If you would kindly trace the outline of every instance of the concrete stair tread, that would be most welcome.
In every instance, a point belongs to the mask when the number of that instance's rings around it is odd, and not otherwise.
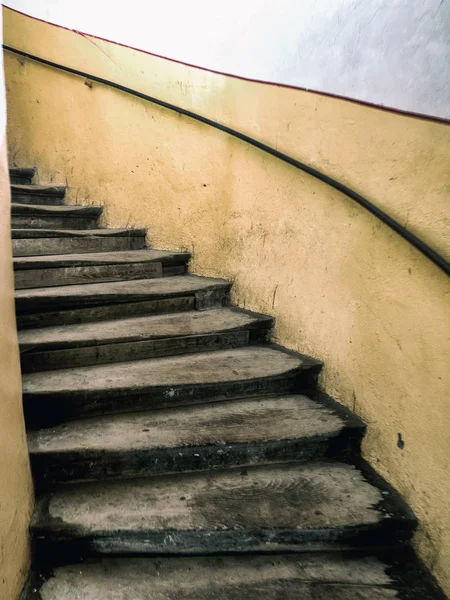
[[[60,229],[12,228],[13,257],[33,257],[55,255],[87,254],[97,252],[111,252],[143,249],[145,245],[146,229],[140,229]]]
[[[72,600],[79,598],[85,600],[249,600],[360,600],[387,600],[398,598],[398,581],[393,578],[391,566],[371,556],[364,557],[324,555],[307,554],[204,557],[142,558],[121,557],[97,559],[81,564],[70,564],[55,568],[51,576],[47,578],[40,589],[42,600]],[[420,596],[414,596],[414,600],[419,600]],[[423,596],[420,600],[429,600]]]
[[[335,449],[359,443],[365,426],[357,419],[340,416],[334,411],[302,395],[269,396],[153,411],[102,416],[69,422],[49,428],[28,431],[28,444],[35,481],[47,485],[55,481],[87,481],[160,475],[171,473],[206,470],[309,459],[331,455]]]
[[[30,454],[49,454],[58,452],[129,451],[140,449],[174,448],[178,449],[191,446],[218,445],[286,440],[297,438],[312,438],[316,436],[337,436],[345,425],[344,421],[327,408],[303,395],[286,395],[237,400],[220,403],[212,403],[165,410],[102,416],[65,423],[55,427],[27,432]]]
[[[82,306],[96,305],[109,302],[125,302],[184,295],[216,288],[230,288],[230,283],[225,280],[189,275],[185,275],[167,278],[134,280],[130,281],[96,283],[88,285],[72,285],[49,288],[37,288],[15,291],[16,309],[19,313],[23,310],[30,312],[32,311],[47,310],[51,308],[58,309],[69,306]]]
[[[77,230],[72,230],[68,229],[64,230],[50,229],[29,229],[13,228],[11,231],[11,235],[12,239],[59,238],[78,238],[107,237],[136,236],[146,236],[146,229],[99,229]]]
[[[185,252],[173,252],[162,250],[144,249],[87,252],[72,254],[55,254],[18,257],[14,257],[15,289],[24,289],[99,283],[98,282],[139,280],[184,274],[186,270],[186,264],[190,258],[190,254]]]
[[[12,194],[23,194],[41,196],[54,196],[63,197],[66,191],[66,187],[64,186],[42,185],[28,184],[17,184],[11,183],[11,190]]]
[[[272,322],[272,318],[235,308],[224,308],[212,311],[189,311],[178,313],[137,317],[100,322],[19,331],[19,343],[21,352],[30,352],[70,348],[154,339],[200,335],[251,328],[265,323],[268,327]]]
[[[190,254],[186,252],[173,252],[164,250],[148,249],[134,250],[84,253],[41,256],[15,257],[13,262],[15,270],[22,270],[60,268],[66,268],[83,266],[100,265],[111,265],[151,262],[160,262],[164,265],[184,264],[190,260]]]
[[[39,497],[31,528],[37,539],[69,543],[85,539],[93,553],[213,553],[222,551],[241,552],[263,550],[267,552],[314,548],[321,549],[365,544],[369,541],[384,544],[383,525],[388,522],[392,525],[387,533],[388,537],[401,537],[403,517],[386,513],[382,506],[384,498],[380,490],[371,485],[355,467],[342,463],[313,461],[306,463],[251,467],[245,469],[160,476],[152,478],[78,484],[58,488]]]
[[[116,363],[125,361],[202,352],[208,352],[243,346],[264,340],[273,322],[273,318],[234,308],[222,308],[217,310],[201,311],[186,311],[111,320],[19,331],[22,372],[47,371],[108,363]]]
[[[53,395],[72,396],[81,394],[85,397],[100,392],[112,395],[144,392],[149,388],[155,388],[221,383],[232,381],[251,380],[295,372],[321,363],[269,346],[253,346],[246,348],[214,352],[210,354],[200,354],[118,363],[107,365],[89,366],[42,373],[23,374],[23,389],[24,397],[31,395],[36,397]]]
[[[12,215],[23,216],[61,217],[93,217],[101,215],[104,207],[98,206],[64,205],[21,204],[12,202],[11,205],[11,209]]]

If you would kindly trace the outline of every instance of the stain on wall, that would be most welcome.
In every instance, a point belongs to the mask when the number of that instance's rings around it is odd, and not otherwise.
[[[235,282],[233,301],[242,306],[276,316],[275,340],[287,347],[314,355],[326,362],[321,384],[330,394],[357,412],[369,425],[364,447],[365,458],[400,491],[421,520],[415,546],[449,594],[450,590],[450,479],[450,408],[448,402],[449,377],[450,285],[448,278],[413,248],[369,214],[336,191],[263,153],[204,125],[95,83],[90,88],[80,79],[5,53],[9,110],[9,157],[19,166],[38,166],[41,180],[68,184],[70,202],[105,205],[105,225],[148,227],[149,243],[158,248],[186,249],[193,252],[193,272],[229,278]],[[309,93],[237,80],[201,71],[97,40],[95,46],[86,38],[6,11],[6,43],[121,83],[210,117],[255,137],[318,168],[358,190],[449,258],[450,128],[445,125],[399,115]]]

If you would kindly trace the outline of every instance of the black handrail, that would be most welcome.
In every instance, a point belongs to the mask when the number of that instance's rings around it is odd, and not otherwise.
[[[3,48],[6,50],[48,66],[103,84],[191,118],[213,127],[245,142],[299,169],[311,175],[349,197],[371,213],[411,244],[448,275],[450,275],[450,263],[418,237],[409,231],[394,219],[352,189],[312,167],[244,134],[217,122],[190,111],[119,84],[110,81],[36,56],[3,44]]]

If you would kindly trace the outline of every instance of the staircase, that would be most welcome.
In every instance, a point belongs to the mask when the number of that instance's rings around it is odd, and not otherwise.
[[[280,600],[435,599],[444,598],[414,558],[409,542],[417,523],[402,499],[359,457],[365,424],[316,388],[321,362],[269,343],[272,318],[229,305],[230,282],[187,274],[188,253],[146,249],[144,230],[98,228],[102,208],[64,205],[64,187],[32,185],[33,169],[11,169],[12,222],[17,318],[23,377],[23,397],[30,456],[37,496],[31,530],[34,549],[33,570],[22,598],[48,600],[250,600],[263,598]]]

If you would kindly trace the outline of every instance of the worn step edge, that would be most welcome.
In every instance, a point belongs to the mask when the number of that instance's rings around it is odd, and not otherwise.
[[[144,249],[84,254],[23,257],[14,259],[15,290],[24,289],[71,285],[88,284],[111,281],[123,281],[147,279],[173,275],[180,275],[186,272],[186,266],[191,254],[180,252],[172,252]]]
[[[211,293],[217,290],[231,290],[231,283],[227,280],[190,275],[164,280],[136,281],[130,284],[126,282],[118,283],[101,283],[88,286],[63,286],[56,288],[38,288],[31,290],[19,290],[15,294],[17,313],[45,310],[92,306],[97,306],[109,303],[119,303],[144,301],[150,299],[157,299],[195,294],[200,292]]]
[[[211,600],[211,595],[232,600],[261,597],[262,589],[267,600],[279,598],[280,591],[286,600],[316,597],[318,591],[321,600],[353,600],[357,597],[384,600],[395,598],[399,600],[448,600],[436,581],[409,548],[402,548],[402,557],[391,552],[378,552],[365,556],[353,553],[331,554],[273,554],[244,556],[144,558],[125,557],[92,559],[87,562],[64,564],[53,570],[46,565],[35,565],[30,574],[20,600],[43,600],[42,592],[47,600],[60,600],[64,597],[74,598],[82,589],[86,600],[109,600],[114,593],[116,600],[126,600],[130,593],[134,600],[148,600],[148,594],[158,593],[159,600],[171,600],[175,597],[203,600]]]
[[[130,319],[118,319],[110,323],[99,323],[29,330],[19,333],[19,347],[21,352],[28,353],[58,350],[77,349],[83,347],[107,345],[111,343],[132,342],[144,341],[150,339],[161,339],[185,337],[191,335],[200,335],[204,333],[221,333],[227,331],[238,331],[242,329],[267,329],[272,326],[274,321],[273,317],[252,312],[245,309],[231,306],[212,312],[208,311],[200,313],[193,311],[188,313],[184,312],[179,315],[169,315],[134,317]],[[203,329],[202,322],[206,322],[207,329]],[[190,320],[196,320],[198,323],[191,323]],[[222,321],[218,324],[213,323],[218,320]],[[199,326],[196,332],[195,325]]]
[[[241,515],[228,490],[233,489],[237,499],[241,488],[237,485],[228,488],[227,481],[238,481],[238,475],[245,480],[247,476],[261,482],[253,493],[247,482],[242,489],[247,491],[247,503],[256,502],[254,511],[263,510],[264,492],[270,488],[262,486],[266,472],[274,475],[296,469],[305,472],[330,467],[335,473],[350,474],[348,469],[343,471],[338,463],[321,463],[286,463],[264,467],[250,467],[244,471],[233,470],[177,475],[176,488],[169,482],[167,502],[175,501],[176,489],[181,493],[194,494],[189,510],[200,512],[195,529],[171,525],[171,512],[167,520],[167,528],[162,525],[146,529],[141,526],[117,525],[109,518],[110,526],[106,529],[99,522],[87,527],[82,524],[84,517],[66,520],[54,511],[53,504],[58,498],[58,490],[43,495],[38,501],[31,528],[35,541],[42,552],[75,552],[80,556],[103,554],[206,554],[287,551],[340,551],[348,549],[368,550],[374,548],[386,548],[409,541],[416,526],[416,521],[390,498],[387,489],[377,489],[359,473],[357,488],[369,495],[366,500],[360,500],[355,509],[362,511],[358,518],[356,514],[341,517],[341,522],[334,525],[324,516],[310,518],[318,524],[305,522],[302,526],[274,525],[272,519],[267,524],[267,511]],[[123,510],[127,511],[127,496],[141,488],[158,490],[161,481],[163,492],[172,476],[164,476],[150,480],[127,480],[131,483],[115,482],[78,484],[69,488],[69,497],[81,492],[81,499],[96,489],[112,500],[116,493],[109,485],[113,483],[115,487],[127,485],[129,489],[121,499]],[[209,499],[202,498],[212,509],[204,515],[198,503],[201,498],[195,485],[203,480],[201,490],[211,490]],[[320,489],[317,501],[311,503],[311,516],[315,505],[318,509],[329,491]],[[337,497],[346,494],[344,478],[337,493]],[[266,500],[273,505],[280,500],[269,494]],[[378,514],[369,517],[371,509]],[[369,498],[376,503],[371,508]],[[226,488],[219,482],[224,478]],[[129,506],[131,516],[135,507]],[[296,511],[288,506],[283,510]],[[279,489],[274,479],[274,490]],[[305,510],[303,503],[299,501],[299,506]],[[301,493],[311,493],[300,488]],[[189,500],[183,496],[178,501]],[[347,502],[353,503],[351,495]]]
[[[208,352],[243,347],[253,342],[252,335],[255,331],[241,330],[216,333],[176,337],[136,342],[108,344],[97,347],[85,347],[69,350],[47,352],[25,355],[21,355],[22,373],[29,373],[41,371],[49,371],[70,368],[67,366],[76,367],[89,366],[115,363],[153,358],[160,358],[195,353]],[[256,341],[262,341],[261,335],[257,335]]]
[[[147,262],[131,263],[118,265],[112,264],[106,265],[53,269],[28,270],[16,271],[14,277],[16,290],[60,286],[85,284],[86,285],[102,282],[127,281],[147,279],[173,275],[179,275],[185,273],[186,269],[185,265],[164,267],[161,262]]]
[[[310,357],[281,349],[282,354],[290,355],[298,360],[297,365],[278,370],[275,374],[254,377],[241,375],[235,379],[220,379],[216,381],[153,385],[133,385],[116,388],[107,387],[80,391],[69,389],[50,392],[43,389],[39,392],[31,392],[27,388],[27,379],[37,374],[25,374],[23,378],[23,404],[26,421],[29,427],[51,426],[68,420],[106,414],[138,411],[180,406],[273,394],[300,393],[316,385],[318,375],[322,367],[322,363]],[[148,360],[150,369],[152,360],[172,362],[166,366],[171,367],[174,361],[181,361],[188,370],[190,361],[204,358],[202,354],[194,355],[188,355]],[[245,349],[217,351],[211,355],[211,362],[227,359],[230,353],[243,352]],[[136,365],[136,362],[111,364],[111,369],[117,369],[119,365]],[[276,345],[266,344],[260,348],[280,350]],[[110,365],[100,365],[83,369],[103,369]],[[252,346],[248,348],[258,351],[258,346]],[[56,375],[66,371],[54,371]],[[142,368],[146,361],[140,361]]]
[[[82,239],[118,237],[146,237],[146,229],[139,228],[135,229],[123,229],[119,228],[113,229],[97,229],[81,230],[29,229],[12,228],[11,233],[12,239],[42,239],[53,238]]]
[[[38,205],[26,204],[22,204],[11,202],[11,212],[13,216],[27,216],[58,217],[71,218],[92,217],[101,216],[104,207],[98,206],[68,205],[59,205],[57,206],[36,204]]]
[[[389,566],[371,557],[324,556],[306,554],[270,555],[258,556],[142,558],[128,557],[96,559],[82,564],[71,564],[60,566],[53,572],[42,568],[33,569],[29,582],[29,596],[23,596],[21,600],[32,599],[41,600],[40,589],[47,600],[58,600],[74,598],[82,592],[84,600],[109,600],[114,596],[115,600],[159,598],[157,600],[189,599],[246,600],[260,598],[262,589],[267,600],[278,598],[289,600],[317,597],[315,593],[316,587],[325,591],[319,595],[321,600],[334,600],[338,592],[340,600],[355,600],[354,590],[361,599],[365,590],[375,589],[381,592],[375,598],[382,600],[393,598],[392,589],[396,583],[387,572]],[[345,591],[348,585],[352,591],[348,597]],[[39,597],[31,596],[32,588]],[[382,592],[386,589],[388,593],[385,597]]]
[[[135,478],[182,472],[202,471],[324,458],[336,458],[348,460],[358,452],[366,426],[357,418],[342,419],[331,410],[311,401],[305,396],[287,396],[275,396],[225,402],[219,407],[213,404],[135,414],[132,420],[132,435],[142,428],[143,433],[160,428],[177,428],[176,422],[187,422],[185,433],[180,432],[178,442],[164,445],[151,444],[151,437],[147,445],[137,444],[127,434],[127,422],[131,416],[100,417],[75,422],[75,431],[88,428],[89,435],[75,443],[80,447],[66,447],[74,428],[73,424],[64,424],[53,429],[29,431],[28,436],[29,451],[35,484],[39,487],[64,482]],[[266,422],[275,406],[281,415],[286,411],[285,419],[292,414],[293,404],[298,404],[294,408],[304,424],[302,431],[287,433],[284,425],[277,429],[277,418],[273,419],[273,426],[266,431]],[[211,423],[214,432],[220,427],[215,441],[199,441],[199,434],[190,433],[189,424],[191,420],[208,425],[211,412],[213,416]],[[128,440],[122,449],[106,442],[109,432],[117,430]],[[95,448],[89,446],[89,436],[100,441]],[[231,418],[231,425],[220,428],[223,417],[226,424]],[[58,438],[64,440],[58,450]],[[252,427],[252,418],[257,420]],[[157,423],[162,418],[161,426]]]
[[[196,309],[201,310],[222,306],[228,302],[231,283],[225,280],[207,278],[191,275],[177,277],[126,282],[92,284],[88,286],[65,286],[58,288],[46,288],[31,290],[20,290],[15,293],[17,327],[22,329],[73,324],[145,315]]]
[[[207,331],[194,333],[166,334],[152,335],[150,331],[145,335],[128,334],[125,330],[122,334],[108,337],[92,324],[92,339],[79,340],[61,339],[57,342],[38,342],[28,335],[30,330],[19,332],[19,343],[21,363],[23,373],[126,361],[216,350],[239,347],[252,343],[264,341],[274,321],[270,316],[252,314],[253,320],[240,325],[221,326]],[[70,328],[75,326],[64,326],[61,337],[70,336]],[[122,323],[132,325],[133,319],[124,319]],[[235,309],[227,309],[245,315],[246,311]],[[209,316],[210,310],[202,313],[194,312],[201,318],[201,314]],[[46,328],[40,329],[37,333],[45,334]],[[149,323],[155,317],[149,316]],[[183,310],[182,315],[190,314]]]
[[[19,215],[13,215],[11,221],[12,227],[23,228],[27,228],[28,227],[34,229],[39,228],[46,229],[54,227],[56,229],[62,229],[66,228],[71,230],[76,229],[84,230],[89,229],[94,229],[98,227],[98,217],[94,216],[77,216],[71,215],[67,217],[65,216],[53,216]]]
[[[28,314],[16,314],[16,321],[18,330],[23,330],[38,327],[69,325],[116,319],[146,315],[152,315],[177,312],[189,310],[203,310],[220,307],[227,301],[228,290],[215,290],[214,301],[211,295],[204,295],[200,292],[190,294],[186,293],[153,299],[136,301],[111,302],[98,305],[85,307],[78,309],[69,307],[60,311],[39,312]]]
[[[59,206],[64,205],[65,195],[59,188],[45,188],[35,189],[34,191],[17,189],[24,186],[12,186],[11,201],[16,204],[27,205],[52,206]],[[35,186],[28,186],[34,188]]]
[[[17,184],[11,183],[11,192],[13,196],[18,195],[46,196],[64,197],[66,190],[65,186],[42,185],[24,184]]]
[[[60,206],[64,205],[64,196],[48,195],[37,195],[14,193],[11,197],[11,201],[16,204],[25,205],[54,206]]]
[[[13,257],[23,257],[80,253],[107,252],[113,252],[131,250],[140,250],[145,248],[146,242],[145,233],[137,233],[127,234],[126,229],[113,235],[100,235],[96,234],[98,230],[92,229],[93,235],[86,235],[86,230],[79,230],[83,234],[79,236],[73,235],[66,236],[60,235],[55,236],[45,235],[45,237],[34,236],[26,237],[17,237],[12,239]],[[29,230],[32,231],[43,231],[46,235],[49,230]],[[56,232],[63,233],[63,229]],[[69,232],[73,234],[73,230]]]
[[[124,318],[108,323],[101,322],[92,324],[67,326],[47,329],[40,328],[19,333],[19,347],[21,352],[26,353],[72,349],[77,349],[81,347],[98,346],[114,343],[185,337],[189,335],[200,335],[204,333],[219,333],[227,331],[237,331],[241,329],[266,329],[272,326],[274,321],[273,317],[256,313],[236,307],[227,307],[216,311],[199,313],[195,311],[188,313],[184,312],[179,315],[170,315],[135,317],[130,319]],[[194,325],[187,321],[192,318],[199,321],[200,327],[203,319],[213,320],[222,319],[222,325],[208,325],[211,329],[194,331]],[[242,324],[237,324],[232,320],[242,318]],[[142,330],[142,326],[149,327],[149,331]],[[169,328],[170,333],[164,332],[164,327]],[[151,329],[159,325],[159,330]],[[175,322],[178,317],[180,323]]]
[[[190,253],[186,252],[172,252],[155,249],[144,249],[142,250],[133,250],[110,252],[102,252],[65,254],[60,256],[56,255],[23,257],[14,258],[13,263],[15,271],[37,271],[59,269],[63,268],[88,267],[111,265],[133,264],[153,262],[160,262],[166,265],[177,265],[187,263],[191,257]]]

